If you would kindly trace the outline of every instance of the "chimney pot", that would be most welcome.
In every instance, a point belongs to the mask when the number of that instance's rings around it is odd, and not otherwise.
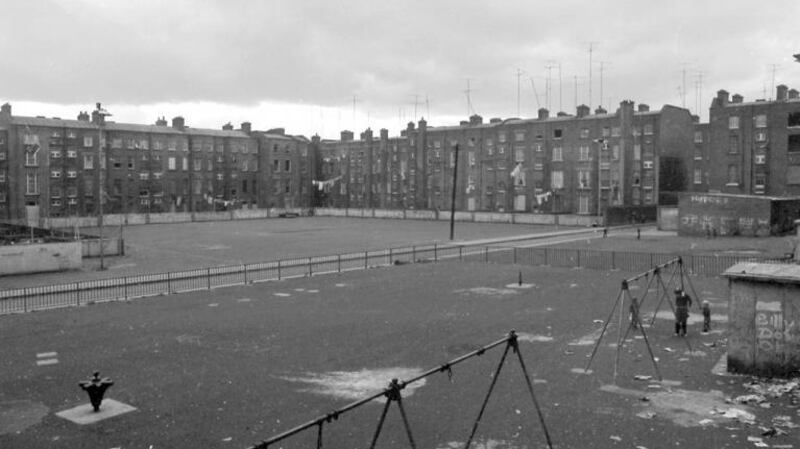
[[[638,112],[649,112],[650,110],[649,105],[641,103],[638,106]]]
[[[181,130],[181,131],[185,129],[185,119],[181,116],[177,116],[172,119],[172,127],[175,129]]]
[[[737,93],[738,94],[734,94],[731,98],[731,102],[734,103],[742,103],[743,101],[743,96]]]
[[[785,101],[787,98],[788,88],[786,85],[780,84],[782,85],[777,86],[776,99],[779,101]]]
[[[543,119],[547,119],[549,116],[549,111],[545,108],[541,108],[539,109],[538,110],[538,119],[543,120]]]
[[[788,98],[791,99],[798,99],[798,95],[800,94],[797,90],[793,88],[788,91]]]
[[[576,114],[578,118],[581,118],[586,116],[590,114],[590,110],[589,106],[582,104],[577,107]]]
[[[251,132],[251,128],[252,128],[251,122],[242,122],[241,125],[241,131],[242,131],[249,134]]]

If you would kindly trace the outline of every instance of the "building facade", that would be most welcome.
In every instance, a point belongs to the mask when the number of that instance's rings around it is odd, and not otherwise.
[[[265,132],[251,130],[250,123],[245,122],[236,131],[230,123],[217,130],[186,127],[183,117],[175,117],[170,126],[164,118],[159,118],[154,125],[127,124],[107,121],[103,114],[81,112],[75,120],[55,118],[13,116],[11,105],[5,103],[0,110],[0,220],[35,220],[39,217],[85,216],[99,214],[101,197],[103,213],[199,212],[235,208],[310,207],[309,187],[300,180],[311,180],[311,167],[302,159],[307,159],[309,144],[306,138],[284,135],[282,128]]]
[[[430,127],[424,119],[408,125],[399,138],[389,138],[386,129],[376,139],[369,129],[354,141],[352,132],[344,131],[340,141],[314,141],[315,148],[321,156],[321,171],[315,183],[326,193],[317,205],[330,207],[436,209],[445,210],[451,207],[455,187],[455,209],[467,211],[530,212],[597,214],[612,205],[656,205],[660,191],[686,191],[686,159],[691,157],[692,119],[687,110],[670,106],[654,111],[641,104],[635,111],[633,102],[624,101],[614,114],[598,108],[592,115],[586,105],[578,106],[575,116],[562,113],[550,118],[548,110],[541,109],[536,119],[491,119],[487,124],[477,115],[456,126]]]
[[[745,102],[742,96],[737,94],[731,96],[726,90],[719,90],[709,109],[709,124],[695,124],[695,154],[691,162],[693,178],[692,191],[704,192],[771,196],[778,197],[800,195],[800,99],[797,90],[781,85],[776,88],[776,98],[770,101],[760,100]]]

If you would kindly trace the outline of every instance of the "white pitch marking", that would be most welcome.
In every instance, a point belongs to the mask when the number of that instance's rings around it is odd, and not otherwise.
[[[307,291],[309,293],[317,293],[320,291],[316,289],[312,289]]]
[[[209,302],[208,307],[217,307],[220,305],[217,303],[210,303]]]
[[[347,285],[343,283],[338,283],[334,285],[337,287],[344,287]]]
[[[295,288],[294,291],[301,292],[305,291],[305,289],[303,288]]]
[[[252,301],[251,298],[241,298],[236,301],[242,303],[248,302],[250,302]]]
[[[44,359],[42,360],[37,360],[37,366],[40,366],[53,365],[58,363],[58,359]]]
[[[288,293],[274,293],[274,296],[284,297],[288,297],[291,295]]]
[[[38,358],[52,358],[57,356],[57,352],[44,352],[42,353],[37,353],[36,356]]]

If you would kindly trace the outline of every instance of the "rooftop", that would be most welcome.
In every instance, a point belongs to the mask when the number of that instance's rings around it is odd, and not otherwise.
[[[723,273],[723,276],[736,279],[746,279],[765,282],[779,281],[800,284],[800,265],[792,264],[758,263],[756,262],[742,262],[731,267]]]

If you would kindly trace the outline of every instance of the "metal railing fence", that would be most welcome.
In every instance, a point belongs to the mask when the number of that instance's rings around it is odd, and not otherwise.
[[[175,272],[135,275],[113,278],[80,281],[62,284],[0,290],[0,314],[16,313],[121,300],[209,289],[220,287],[373,268],[399,264],[453,260],[473,262],[515,264],[532,266],[577,267],[604,270],[643,271],[674,258],[677,254],[627,252],[545,247],[524,248],[492,246],[441,245],[434,243],[425,245],[391,248],[373,251],[284,259],[280,260],[185,270]],[[683,260],[688,273],[715,277],[737,262],[753,261],[785,263],[787,259],[769,259],[732,255],[684,255]]]

